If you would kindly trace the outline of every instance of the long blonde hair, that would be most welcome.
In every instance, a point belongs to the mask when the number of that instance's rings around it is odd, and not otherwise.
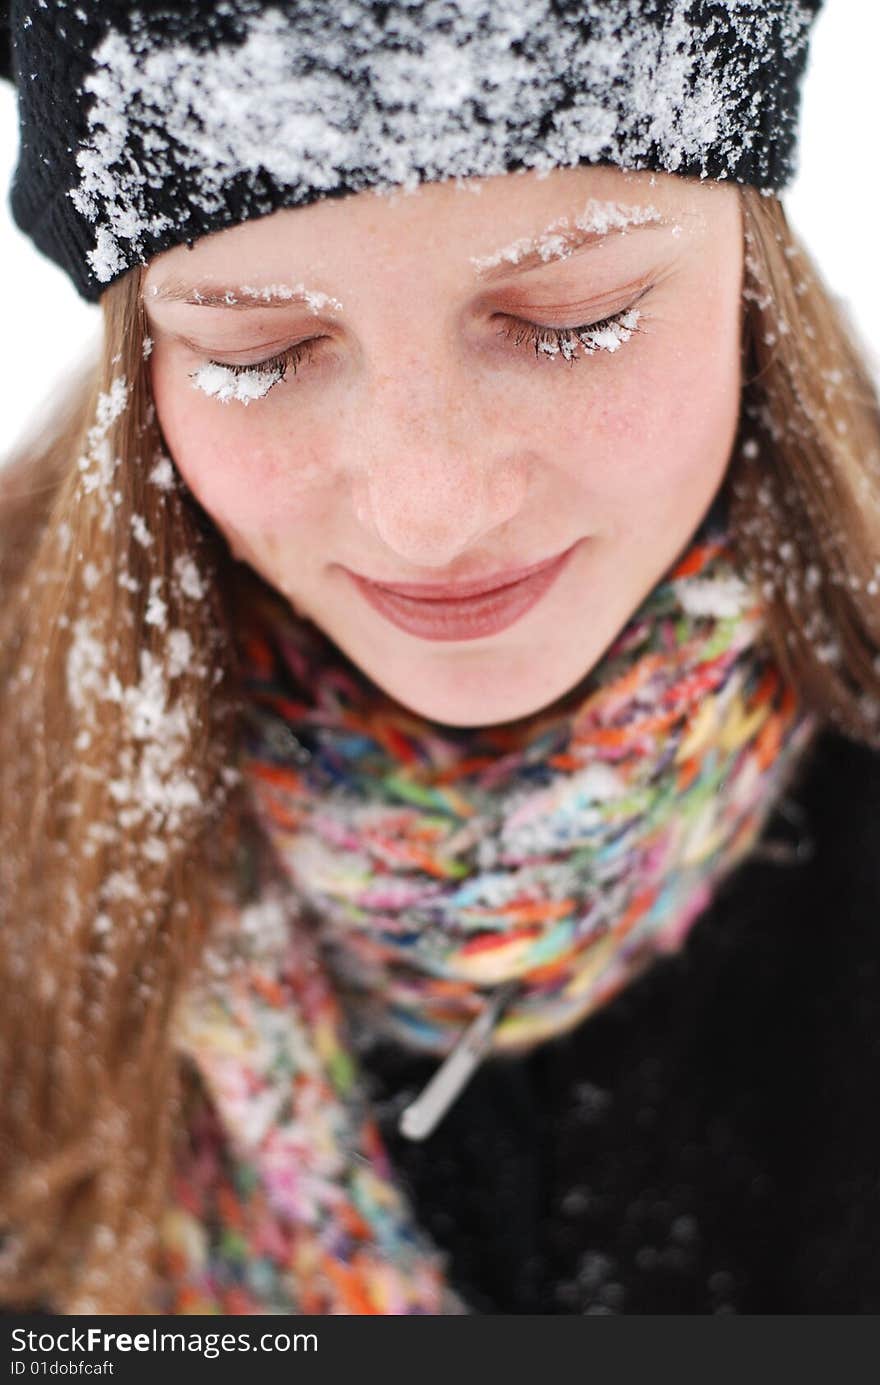
[[[164,1201],[184,1096],[172,1039],[175,1011],[211,934],[208,881],[217,878],[247,811],[236,784],[235,598],[244,577],[219,534],[166,458],[150,397],[139,271],[133,271],[104,293],[104,348],[96,373],[47,444],[0,472],[0,995],[0,1087],[4,1102],[0,1156],[0,1303],[69,1313],[147,1311],[159,1265],[155,1229]],[[743,566],[761,583],[775,655],[805,702],[845,734],[880,747],[880,409],[852,329],[790,229],[779,201],[744,187],[745,272],[742,409],[727,479],[734,537]]]

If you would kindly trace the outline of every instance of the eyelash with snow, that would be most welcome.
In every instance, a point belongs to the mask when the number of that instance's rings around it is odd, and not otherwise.
[[[247,366],[224,364],[207,360],[189,375],[194,387],[224,403],[235,400],[246,405],[265,396],[273,386],[283,380],[290,369],[295,373],[299,363],[307,353],[311,344],[307,342],[290,348],[273,358]]]
[[[518,347],[529,341],[534,345],[536,356],[554,357],[559,355],[572,364],[580,353],[589,356],[599,351],[616,352],[637,330],[641,314],[638,309],[629,309],[593,323],[571,328],[560,329],[514,320],[499,331],[499,335],[511,338]],[[224,404],[233,400],[246,404],[265,397],[273,386],[281,382],[292,367],[294,373],[312,343],[308,342],[291,348],[271,359],[247,366],[206,361],[189,375],[194,387]]]
[[[560,355],[572,365],[578,357],[578,352],[590,356],[600,350],[615,352],[639,330],[638,323],[642,316],[638,309],[631,308],[593,323],[571,328],[560,329],[512,320],[510,325],[500,329],[499,335],[512,338],[518,346],[528,341],[534,345],[536,356],[554,357]]]

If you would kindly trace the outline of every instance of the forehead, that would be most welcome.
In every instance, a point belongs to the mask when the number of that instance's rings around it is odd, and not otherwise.
[[[508,250],[511,245],[576,225],[637,226],[662,217],[690,229],[711,217],[713,207],[734,190],[663,174],[624,171],[608,165],[555,170],[542,176],[531,170],[486,178],[424,183],[413,190],[388,193],[369,190],[337,198],[326,198],[299,209],[283,209],[199,239],[192,247],[178,246],[151,260],[145,280],[148,293],[177,275],[191,283],[231,275],[240,285],[268,270],[342,269],[369,256],[372,265],[413,251],[423,258],[454,260],[469,272]]]

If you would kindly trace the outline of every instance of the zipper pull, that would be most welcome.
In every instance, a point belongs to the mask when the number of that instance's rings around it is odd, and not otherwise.
[[[491,1045],[494,1029],[509,1003],[521,989],[521,983],[516,979],[502,984],[490,997],[483,1011],[469,1024],[423,1090],[402,1112],[399,1121],[399,1132],[411,1140],[421,1140],[429,1136],[463,1089]]]

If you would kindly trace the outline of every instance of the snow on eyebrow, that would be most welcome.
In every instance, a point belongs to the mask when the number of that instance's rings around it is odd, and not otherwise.
[[[583,231],[601,236],[612,230],[618,230],[625,234],[626,227],[662,222],[664,218],[654,205],[640,206],[590,199],[581,213],[571,219],[565,215],[555,219],[537,237],[520,237],[489,255],[471,258],[471,263],[480,273],[505,263],[517,264],[527,255],[538,254],[544,262],[567,257],[572,253],[578,240],[576,232]]]
[[[67,193],[94,235],[87,261],[99,283],[181,239],[181,231],[234,221],[239,191],[252,210],[299,205],[334,191],[415,187],[422,181],[503,174],[512,162],[540,171],[587,162],[645,169],[648,147],[665,171],[706,169],[709,158],[734,173],[772,95],[772,81],[756,88],[754,78],[770,47],[787,55],[803,51],[813,15],[807,0],[781,0],[771,7],[755,0],[724,0],[701,26],[688,20],[693,0],[667,0],[662,23],[648,22],[653,7],[584,0],[567,13],[552,0],[498,4],[496,0],[427,0],[388,7],[349,0],[329,34],[324,0],[300,0],[294,21],[287,9],[226,3],[204,20],[211,43],[167,38],[162,6],[157,20],[148,7],[129,11],[125,28],[106,28],[83,84],[85,130],[75,154],[80,180]],[[744,130],[741,105],[750,101],[749,129]],[[722,61],[735,41],[737,61]]]
[[[314,314],[328,308],[338,311],[343,311],[343,305],[339,300],[323,292],[309,289],[302,283],[292,286],[279,283],[265,286],[259,289],[244,285],[239,291],[244,299],[254,298],[265,301],[275,300],[280,301],[302,299]]]
[[[268,306],[275,307],[294,302],[303,304],[315,315],[326,309],[343,312],[343,305],[338,299],[322,291],[309,289],[302,282],[295,285],[273,283],[258,287],[243,285],[236,287],[201,284],[187,285],[172,281],[163,285],[151,285],[146,292],[150,301],[162,300],[179,301],[198,306],[241,308]]]

